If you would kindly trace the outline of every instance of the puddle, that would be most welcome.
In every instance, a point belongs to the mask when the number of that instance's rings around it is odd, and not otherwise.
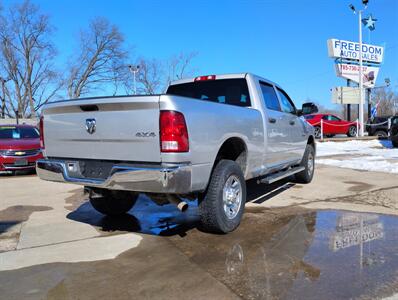
[[[21,223],[27,220],[32,213],[38,211],[43,211],[52,210],[53,208],[47,206],[43,206],[15,205],[17,206],[12,206],[0,211],[0,253],[6,251],[15,250],[17,246],[22,224]]]
[[[20,223],[26,221],[33,212],[40,211],[45,211],[54,209],[52,207],[44,206],[19,205],[15,205],[17,206],[12,206],[0,211],[0,224],[5,223],[3,224],[10,223]]]
[[[359,192],[361,192],[369,190],[375,186],[367,183],[354,181],[345,181],[343,182],[352,185],[352,186],[348,188],[348,191]]]
[[[392,216],[335,211],[323,211],[283,216],[279,214],[270,216],[268,211],[249,213],[237,231],[225,236],[208,235],[195,231],[189,232],[185,239],[172,238],[177,247],[194,262],[239,295],[247,299],[329,299],[372,298],[390,295],[398,291],[396,281],[398,273],[398,219]]]
[[[135,231],[153,234],[144,236],[139,246],[124,253],[112,260],[74,263],[53,263],[0,273],[0,292],[4,286],[6,296],[26,296],[30,293],[37,298],[55,297],[78,298],[110,297],[114,299],[137,298],[183,298],[232,299],[234,295],[247,299],[371,299],[386,297],[398,292],[397,278],[398,272],[398,218],[393,216],[341,211],[312,211],[290,207],[275,209],[259,207],[248,207],[241,225],[237,230],[227,235],[206,234],[192,227],[197,218],[195,204],[191,206],[188,214],[182,214],[171,205],[165,205],[160,208],[146,197],[142,196],[134,209],[123,219],[109,219],[95,212],[89,203],[85,203],[68,217],[97,226],[98,230]],[[155,235],[170,235],[161,238]]]

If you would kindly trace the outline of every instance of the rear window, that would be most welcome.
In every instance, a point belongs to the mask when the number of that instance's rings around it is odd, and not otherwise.
[[[24,139],[35,138],[39,138],[39,133],[37,129],[32,127],[25,127],[5,126],[0,126],[0,139]]]
[[[223,103],[238,106],[246,107],[251,105],[250,97],[246,80],[242,78],[240,79],[224,79],[203,81],[199,81],[168,86],[167,94],[193,98],[208,101],[219,103]]]

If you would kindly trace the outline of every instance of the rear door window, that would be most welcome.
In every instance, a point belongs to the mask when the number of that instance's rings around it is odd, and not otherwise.
[[[281,109],[279,101],[275,92],[275,90],[273,86],[269,84],[264,82],[260,82],[260,85],[265,103],[266,107],[271,110],[280,111],[281,111]]]
[[[287,93],[282,90],[278,88],[277,89],[281,102],[281,107],[283,112],[287,113],[296,114],[296,109],[292,101],[288,95],[287,94]]]
[[[245,78],[239,78],[235,79],[224,79],[201,81],[172,85],[168,87],[167,94],[168,94],[192,98],[208,101],[244,107],[251,106],[251,102],[247,83]]]

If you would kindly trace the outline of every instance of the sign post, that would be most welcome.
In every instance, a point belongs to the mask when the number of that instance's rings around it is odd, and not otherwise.
[[[360,132],[360,136],[363,137],[364,135],[364,111],[363,90],[363,68],[362,47],[362,10],[359,10],[358,16],[359,28],[359,87],[360,95],[359,112]]]

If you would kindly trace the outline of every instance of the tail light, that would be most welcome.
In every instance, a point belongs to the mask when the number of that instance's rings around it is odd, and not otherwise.
[[[41,115],[39,124],[40,136],[40,146],[43,150],[45,148],[44,139],[44,117],[42,116]]]
[[[195,82],[198,81],[203,81],[214,80],[216,79],[216,75],[208,75],[204,76],[200,76],[195,78],[194,80]]]
[[[182,113],[174,111],[160,111],[160,144],[161,152],[189,152],[189,143],[188,132],[186,124],[185,119]]]

